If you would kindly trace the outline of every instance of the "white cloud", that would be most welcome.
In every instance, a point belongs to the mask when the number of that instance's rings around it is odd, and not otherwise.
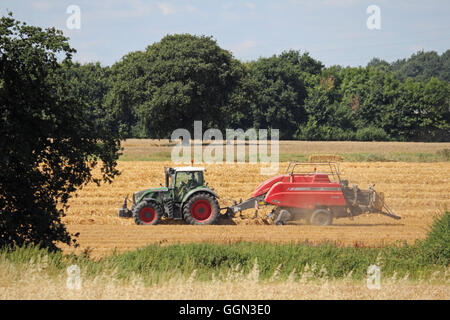
[[[166,2],[164,3],[158,2],[157,4],[158,8],[162,11],[163,15],[168,15],[177,13],[176,12],[175,7],[171,4]]]
[[[33,1],[32,4],[33,7],[40,10],[46,10],[52,7],[53,4],[48,0],[39,0],[37,1]]]
[[[252,40],[245,40],[233,46],[232,46],[230,50],[237,56],[241,56],[246,55],[254,48],[257,46],[257,42]]]
[[[256,4],[253,2],[248,2],[245,4],[248,8],[252,9],[256,8]]]

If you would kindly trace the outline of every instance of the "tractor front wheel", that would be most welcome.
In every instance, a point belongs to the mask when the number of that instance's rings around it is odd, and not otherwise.
[[[184,220],[188,223],[194,225],[208,225],[213,224],[217,221],[220,212],[218,203],[216,199],[213,195],[206,193],[202,192],[194,195],[190,198],[184,206],[183,213]]]
[[[154,225],[158,224],[160,220],[162,215],[162,211],[159,205],[153,202],[148,202],[143,201],[136,206],[133,210],[133,217],[137,225]]]

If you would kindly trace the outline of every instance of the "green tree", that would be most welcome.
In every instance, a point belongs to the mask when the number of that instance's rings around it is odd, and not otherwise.
[[[108,134],[112,131],[116,132],[119,130],[118,125],[119,115],[115,114],[113,110],[108,109],[105,104],[106,97],[111,87],[110,80],[110,67],[101,67],[100,63],[90,63],[82,65],[78,63],[72,63],[69,59],[62,63],[63,70],[66,74],[67,79],[66,83],[70,91],[72,98],[77,101],[77,104],[83,107],[88,116],[90,121],[94,124],[98,132],[103,131],[102,136]]]
[[[399,115],[397,101],[402,85],[400,81],[395,78],[393,74],[380,67],[369,67],[363,68],[347,68],[343,70],[341,75],[343,79],[341,89],[343,98],[342,103],[350,106],[353,112],[353,117],[356,130],[364,130],[366,133],[368,127],[379,128],[387,133],[386,138],[395,128],[395,123],[400,120],[395,117]],[[381,130],[377,130],[376,137],[383,137],[385,134],[380,134]],[[368,136],[364,133],[357,136]]]
[[[389,132],[392,137],[399,140],[416,140],[420,138],[422,116],[421,116],[419,111],[423,105],[423,83],[410,78],[403,82],[397,90],[397,97],[389,107],[389,110],[382,117],[384,123],[389,123]]]
[[[298,135],[298,139],[311,140],[351,140],[353,137],[353,129],[354,127],[352,115],[352,110],[349,105],[341,103],[342,97],[340,86],[341,80],[339,74],[340,68],[336,67],[332,67],[323,70],[322,75],[315,77],[315,84],[308,87],[308,95],[305,101],[305,109],[308,115],[308,121],[305,125],[301,126]]]
[[[250,73],[256,83],[255,86],[257,94],[252,104],[252,114],[255,128],[271,128],[280,129],[280,139],[290,139],[294,138],[299,126],[307,121],[307,115],[304,106],[304,102],[307,95],[307,83],[311,81],[312,74],[309,72],[319,72],[322,67],[321,63],[311,59],[307,53],[301,54],[297,51],[287,51],[278,56],[273,56],[269,58],[261,58],[254,62],[250,63]]]
[[[224,128],[232,119],[232,115],[239,104],[239,93],[245,73],[245,69],[240,62],[232,57],[231,53],[219,47],[211,37],[184,34],[166,36],[159,42],[151,45],[143,52],[134,52],[127,55],[118,63],[112,67],[114,85],[108,98],[108,103],[111,108],[123,116],[123,127],[129,134],[157,138],[168,137],[175,128],[185,128],[193,131],[193,124],[195,120],[202,120],[204,127],[213,127]],[[231,98],[235,99],[230,103]]]
[[[244,63],[241,76],[238,83],[234,88],[223,110],[224,117],[223,122],[227,128],[240,128],[247,129],[253,127],[252,107],[252,102],[255,101],[257,94],[257,83],[254,78],[250,75],[248,63]]]
[[[302,55],[300,51],[292,50],[288,50],[290,51],[285,51],[280,54],[279,58],[284,61],[287,61],[293,65],[298,66],[299,70],[307,73],[313,75],[319,75],[321,72],[324,66],[320,61],[314,59],[310,56],[308,52],[304,52]]]
[[[433,77],[424,85],[423,98],[423,107],[419,111],[421,118],[420,126],[422,127],[422,140],[429,141],[449,141],[450,137],[450,84],[447,82],[441,81]]]
[[[122,135],[126,137],[135,137],[144,138],[149,136],[145,129],[145,118],[138,118],[138,108],[142,108],[148,104],[151,97],[148,92],[149,88],[146,84],[151,82],[151,72],[149,67],[149,63],[145,56],[144,52],[136,51],[138,52],[132,52],[124,56],[121,61],[112,66],[110,78],[112,84],[105,101],[107,108],[117,115],[119,128]]]
[[[369,93],[370,89],[368,85],[369,77],[368,68],[361,68],[363,67],[355,68],[347,67],[340,70],[339,75],[341,82],[339,89],[341,97],[342,97],[340,103],[343,109],[349,110],[349,119],[351,119],[353,128],[355,130],[360,127],[363,127],[372,120],[366,119],[367,110],[363,110],[362,105],[366,99],[366,98]],[[369,112],[370,118],[372,117]]]
[[[439,77],[438,77],[440,80],[450,82],[450,49],[449,49],[441,55],[441,65]]]
[[[399,79],[404,80],[407,78],[412,78],[416,80],[423,81],[428,81],[432,77],[439,77],[443,66],[441,58],[435,51],[431,51],[427,52],[423,51],[419,51],[407,59],[401,59],[396,61],[391,64],[392,69],[398,77]]]
[[[75,50],[70,47],[62,32],[51,28],[44,30],[15,20],[11,14],[0,19],[0,134],[1,138],[0,143],[0,246],[34,244],[57,251],[57,242],[69,244],[74,240],[61,221],[71,194],[88,182],[111,181],[118,173],[115,167],[120,143],[118,133],[98,128],[83,105],[75,97],[69,84],[70,78],[68,73],[57,60],[57,56],[64,56],[67,64]],[[101,176],[94,176],[91,170],[101,163]]]
[[[367,67],[377,67],[382,68],[386,70],[390,70],[391,67],[389,63],[386,61],[377,57],[374,57],[367,65]]]

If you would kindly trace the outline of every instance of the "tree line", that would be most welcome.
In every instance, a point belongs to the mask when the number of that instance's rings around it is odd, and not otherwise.
[[[280,129],[280,139],[317,140],[337,140],[450,141],[450,49],[441,55],[434,52],[419,52],[408,58],[389,63],[375,57],[364,67],[325,66],[306,52],[290,50],[271,57],[262,57],[254,61],[242,62],[234,58],[230,52],[219,47],[212,37],[179,34],[167,36],[143,50],[129,53],[112,66],[102,66],[98,63],[82,64],[69,62],[64,66],[69,76],[72,90],[101,126],[104,119],[113,119],[124,138],[168,138],[177,127],[192,130],[194,120],[201,120],[207,128]]]

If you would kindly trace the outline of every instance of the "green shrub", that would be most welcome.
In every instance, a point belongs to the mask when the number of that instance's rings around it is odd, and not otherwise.
[[[436,155],[440,158],[446,161],[450,161],[450,149],[446,148],[441,150],[440,150],[436,152]]]
[[[371,153],[367,155],[366,161],[371,162],[376,162],[393,161],[390,159],[385,155],[381,153]]]
[[[388,134],[381,128],[370,126],[364,128],[358,129],[355,136],[356,140],[361,141],[386,141],[390,140],[390,138]]]
[[[443,265],[448,267],[450,260],[450,212],[445,212],[443,215],[435,219],[428,234],[426,239],[422,241],[419,245],[421,252],[422,258],[426,263]]]
[[[350,130],[345,130],[339,127],[333,127],[325,125],[317,125],[314,121],[313,123],[309,123],[304,126],[300,127],[296,138],[300,140],[321,141],[350,141],[355,139],[355,134]]]

